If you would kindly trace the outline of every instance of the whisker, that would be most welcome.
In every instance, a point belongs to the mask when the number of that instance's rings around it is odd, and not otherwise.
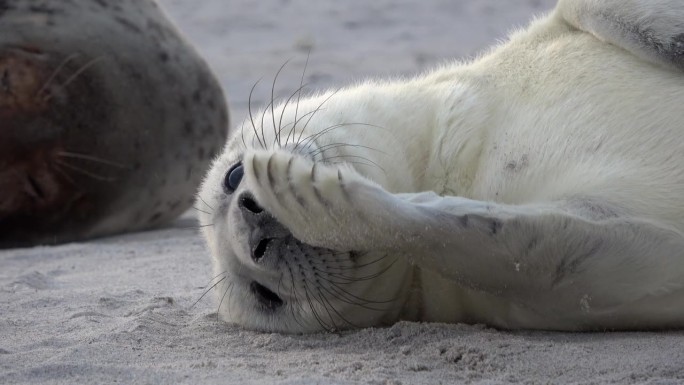
[[[384,260],[388,257],[388,254],[383,254],[383,256],[374,260],[373,261],[358,265],[356,265],[349,267],[342,267],[336,269],[340,270],[344,270],[359,269],[373,265]]]
[[[241,140],[244,148],[248,148],[247,147],[244,136],[244,128],[245,122],[243,121],[241,125],[240,131],[241,133]]]
[[[374,279],[380,276],[388,271],[395,265],[398,260],[399,259],[395,259],[387,266],[380,271],[374,274],[358,278],[353,278],[359,281],[365,281]]]
[[[73,178],[70,176],[63,170],[59,167],[61,165],[57,164],[56,164],[54,168],[54,170],[58,172],[61,175],[68,181],[69,181],[72,186],[78,187],[78,186]]]
[[[280,146],[280,139],[278,130],[276,127],[275,115],[274,111],[275,97],[275,88],[277,80],[281,72],[290,61],[292,59],[287,59],[283,65],[277,71],[272,84],[271,93],[271,111],[273,127],[275,136],[274,141],[274,147],[276,143]]]
[[[282,132],[284,128],[291,124],[294,126],[296,121],[296,115],[295,117],[295,121],[284,126],[282,124],[286,107],[287,107],[295,95],[301,92],[302,88],[307,86],[305,84],[298,89],[293,92],[288,98],[284,104],[281,110],[278,127],[279,147],[283,148],[282,147],[283,143],[279,142],[282,137]],[[287,144],[289,137],[288,133],[284,144]]]
[[[340,165],[345,164],[356,165],[360,165],[370,167],[374,167],[378,168],[378,166],[376,165],[366,163],[362,162],[354,161],[343,161],[341,162],[328,162],[331,164]],[[379,168],[385,175],[386,173],[385,169]]]
[[[258,135],[257,129],[255,125],[252,110],[252,99],[253,93],[256,87],[261,80],[261,78],[255,82],[250,91],[248,99],[248,111],[251,124],[256,137],[259,141],[260,146],[261,145],[262,149],[266,149],[265,143],[262,143],[261,140]]]
[[[226,288],[223,295],[222,296],[217,309],[217,321],[221,320],[220,319],[220,309],[228,291],[230,290],[232,295],[232,289],[234,285],[234,282],[231,282]],[[230,303],[230,298],[229,301]]]
[[[318,301],[323,307],[327,314],[330,321],[333,326],[333,331],[339,330],[340,329],[337,325],[333,317],[333,316],[328,308],[330,305],[329,301],[322,294],[320,290],[317,290],[320,298]],[[334,307],[332,310],[335,311]]]
[[[335,290],[338,299],[342,300],[342,301],[368,310],[377,311],[386,311],[390,308],[382,308],[370,306],[368,305],[379,305],[390,304],[396,301],[396,298],[389,300],[371,300],[364,298],[362,298],[350,293],[339,286],[330,282],[331,286],[326,289]],[[346,298],[342,298],[346,296],[346,297],[350,297],[353,299]],[[324,288],[326,286],[321,286]]]
[[[228,277],[223,277],[223,278],[215,283],[211,286],[191,305],[189,309],[191,309],[203,298],[214,288],[226,279]]]
[[[385,173],[387,172],[380,165],[373,161],[367,158],[362,156],[352,155],[338,155],[340,156],[335,156],[325,159],[325,162],[329,162],[334,159],[359,159],[363,161],[369,162],[371,166],[372,165],[375,166],[381,170]],[[342,161],[345,162],[347,161]]]
[[[326,257],[324,261],[314,260],[308,260],[312,265],[321,266],[329,266],[330,263],[335,263],[339,264],[346,263],[353,263],[349,260],[348,253],[341,253],[337,254],[331,253],[324,256]],[[329,258],[326,256],[345,256],[341,258]],[[350,268],[356,268],[353,266],[347,266]]]
[[[295,148],[296,149],[301,142],[301,138],[308,125],[316,114],[316,113],[320,111],[323,105],[326,103],[342,89],[340,88],[333,92],[319,104],[319,105],[309,117],[307,121],[301,131],[296,143]]]
[[[359,277],[350,277],[342,274],[323,271],[327,276],[331,277],[345,281],[346,282],[340,282],[330,281],[339,284],[345,285],[358,282],[366,281],[374,279],[380,276],[389,270],[397,261],[396,259],[387,266],[380,271],[376,273],[370,275]],[[314,270],[318,270],[314,267],[313,268]]]
[[[213,222],[212,224],[208,224],[192,226],[180,227],[178,227],[178,229],[185,230],[198,230],[206,227],[210,227],[214,226]]]
[[[68,78],[65,82],[60,85],[60,88],[64,89],[74,81],[75,81],[77,77],[83,73],[88,69],[105,58],[102,55],[91,60],[85,64],[78,70]],[[44,99],[47,101],[51,99],[51,94]]]
[[[106,177],[101,176],[75,166],[60,160],[55,160],[55,162],[78,173],[88,176],[96,180],[104,182],[111,182],[116,181],[116,178]]]
[[[83,154],[68,151],[70,152],[61,151],[56,154],[62,157],[78,159],[87,160],[123,169],[131,169],[131,167],[127,166],[100,158],[94,156]]]
[[[273,104],[273,101],[270,101],[262,111],[261,122],[261,131],[263,142],[266,143],[266,139],[264,129],[264,125],[265,115],[266,113]]]
[[[210,215],[212,214],[199,208],[193,206],[193,210],[194,208],[195,210],[208,215]]]
[[[366,149],[372,151],[380,153],[387,156],[387,153],[378,149],[372,147],[361,145],[352,144],[346,143],[332,143],[320,147],[316,149],[309,152],[309,156],[312,158],[322,154],[327,151],[336,149],[342,147],[349,147]]]
[[[339,128],[353,126],[357,126],[379,128],[383,127],[367,123],[349,122],[341,123],[333,125],[321,130],[314,134],[310,135],[302,140],[300,143],[305,143],[304,150],[311,147],[312,144],[315,143],[315,140],[326,134],[330,133],[330,132]]]
[[[362,328],[356,324],[351,322],[338,311],[329,301],[323,294],[319,289],[320,296],[321,295],[328,304],[335,314],[346,323],[352,327],[357,329]],[[336,296],[333,296],[337,299],[340,299]]]
[[[300,323],[296,314],[294,304],[296,304],[300,312],[303,312],[303,305],[297,296],[297,292],[296,287],[294,276],[290,264],[286,261],[285,263],[291,278],[291,295],[294,299],[294,303],[289,304],[294,321],[301,327],[304,328],[304,324]]]
[[[298,112],[300,104],[302,91],[304,87],[304,80],[310,57],[311,50],[309,49],[303,70],[301,75],[299,91],[295,110],[294,121],[292,131],[288,135],[286,139],[286,144],[288,141],[291,133],[296,130],[296,125],[298,121]],[[294,134],[293,139],[294,141]]]
[[[44,84],[34,95],[34,98],[42,94],[51,84],[62,69],[72,60],[76,58],[81,55],[79,53],[75,53],[70,55],[61,62]]]
[[[287,135],[285,143],[289,143],[290,139],[289,139],[291,134],[293,142],[295,137],[296,133],[295,129],[297,124],[308,116],[313,114],[318,111],[317,110],[313,110],[303,115],[297,119],[294,120],[294,122],[286,124],[283,128],[288,127],[286,126],[292,125],[292,127]]]
[[[324,322],[322,318],[318,313],[315,308],[307,287],[306,282],[305,285],[305,293],[310,310],[311,308],[312,313],[318,322],[321,327],[325,330],[329,332],[333,332],[334,330]]]
[[[222,276],[222,275],[226,275],[228,274],[227,271],[222,271],[224,272],[220,273],[209,280],[208,284],[211,284],[212,281]]]
[[[201,201],[208,207],[213,211],[215,210],[212,206],[207,203],[202,197],[198,195],[197,198]]]

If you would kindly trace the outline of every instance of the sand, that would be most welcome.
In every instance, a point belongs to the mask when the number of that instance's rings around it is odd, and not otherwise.
[[[249,332],[217,321],[215,300],[209,295],[192,307],[211,279],[209,257],[191,212],[168,228],[59,246],[0,251],[0,384],[79,383],[310,384],[597,383],[634,383],[667,384],[684,383],[684,333],[594,333],[502,332],[479,325],[422,324],[403,322],[385,329],[368,329],[338,334],[286,335]],[[307,53],[312,52],[306,79],[314,89],[337,86],[372,76],[401,76],[413,74],[450,58],[470,58],[533,16],[552,7],[552,0],[432,0],[374,1],[244,0],[162,0],[162,4],[213,67],[228,94],[235,123],[245,117],[249,90],[258,77],[266,80],[252,102],[260,106],[270,98],[270,81],[282,62],[292,59],[278,80],[277,94],[281,96],[297,88]]]

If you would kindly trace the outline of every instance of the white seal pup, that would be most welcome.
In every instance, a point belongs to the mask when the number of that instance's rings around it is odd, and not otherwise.
[[[472,63],[449,65],[413,79],[365,84],[300,100],[298,94],[247,119],[212,166],[199,193],[199,201],[212,209],[200,216],[217,275],[219,314],[223,319],[252,329],[287,332],[307,332],[382,325],[401,320],[485,323],[494,327],[557,330],[651,329],[684,327],[684,36],[684,2],[677,0],[561,0],[555,10]]]

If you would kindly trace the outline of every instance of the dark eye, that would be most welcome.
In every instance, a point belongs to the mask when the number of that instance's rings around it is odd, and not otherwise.
[[[242,163],[240,162],[231,167],[231,168],[227,173],[224,180],[224,189],[226,193],[233,193],[238,187],[243,177],[244,172]]]

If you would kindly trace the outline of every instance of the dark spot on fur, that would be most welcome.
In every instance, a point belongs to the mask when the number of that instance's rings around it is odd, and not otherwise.
[[[340,188],[344,197],[347,202],[351,202],[351,197],[348,191],[347,190],[347,186],[342,175],[341,170],[338,169],[337,175],[338,177],[338,182],[340,186]]]
[[[139,27],[130,21],[120,16],[115,16],[114,19],[125,28],[134,33],[138,34],[142,34],[143,32]]]
[[[47,7],[49,6],[44,5],[40,4],[42,5],[37,5],[31,6],[27,9],[32,13],[45,14],[51,16],[61,12],[62,11],[56,10],[58,9]]]
[[[499,233],[501,230],[503,226],[503,224],[501,221],[494,219],[493,221],[492,219],[489,225],[489,228],[491,235],[495,235]]]
[[[151,32],[157,36],[160,42],[168,39],[169,35],[173,35],[166,26],[163,25],[152,19],[147,19],[147,27]]]
[[[201,132],[202,136],[211,136],[214,131],[213,126],[209,125],[207,125],[203,127]]]
[[[104,0],[95,0],[93,1],[99,5],[104,8],[108,8],[109,7],[108,3]]]
[[[567,204],[568,207],[573,213],[578,214],[587,219],[594,220],[601,220],[619,217],[619,209],[599,199],[590,197],[575,197],[568,199]]]
[[[598,151],[602,146],[604,142],[604,139],[601,139],[594,149],[593,151],[594,153],[598,152]]]
[[[169,56],[167,52],[162,51],[158,56],[160,60],[161,61],[165,63],[169,61]]]
[[[188,109],[188,103],[186,98],[184,97],[182,97],[179,102],[179,105],[182,110],[187,111]]]
[[[684,56],[684,33],[674,36],[671,45],[673,58],[676,60]],[[679,64],[682,65],[682,63]]]
[[[7,0],[0,0],[0,17],[1,17],[8,11],[14,9],[9,5]]]
[[[192,98],[194,102],[199,103],[201,100],[201,91],[198,89],[194,91],[192,95]]]
[[[566,249],[565,255],[560,260],[556,268],[554,280],[553,280],[551,285],[553,289],[559,284],[564,281],[570,276],[576,274],[580,271],[582,265],[589,259],[596,255],[603,246],[603,240],[599,239],[587,250],[585,248],[586,244],[576,245],[573,247]]]
[[[653,50],[659,56],[671,62],[680,68],[684,68],[684,33],[674,36],[668,41],[664,41],[650,28],[643,28],[638,24],[630,24],[612,14],[603,14],[599,16],[619,29],[632,40],[644,46]]]
[[[536,248],[539,242],[539,240],[537,237],[533,237],[528,243],[526,247],[527,254],[528,253],[532,251],[532,250]]]
[[[467,214],[460,217],[459,218],[460,224],[461,222],[462,227],[467,228],[469,225],[469,217]]]
[[[142,82],[145,77],[139,70],[139,68],[131,65],[130,64],[126,64],[122,66],[123,71],[132,78],[136,80],[137,81]],[[151,104],[149,100],[144,100],[148,105]]]
[[[524,154],[520,159],[521,160],[512,160],[507,163],[505,167],[505,170],[509,172],[519,172],[525,168],[529,165],[528,155]]]
[[[152,215],[148,221],[148,223],[153,223],[157,221],[161,218],[163,214],[159,212],[158,212],[153,215]]]

